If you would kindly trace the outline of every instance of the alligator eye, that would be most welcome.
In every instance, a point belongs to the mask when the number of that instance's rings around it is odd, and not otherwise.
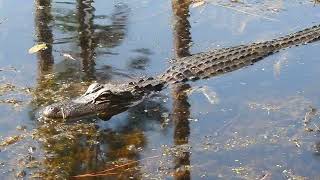
[[[53,117],[57,116],[60,112],[60,108],[56,107],[46,107],[43,112],[43,115],[47,117]]]
[[[51,107],[51,110],[55,112],[58,112],[59,110],[59,108],[55,107]]]
[[[60,111],[60,108],[56,107],[50,107],[49,110],[49,112],[54,113],[56,113]]]

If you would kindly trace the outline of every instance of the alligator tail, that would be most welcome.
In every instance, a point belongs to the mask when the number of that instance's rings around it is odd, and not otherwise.
[[[281,49],[289,47],[296,45],[306,44],[309,43],[319,40],[320,36],[320,25],[319,25],[308,28],[302,30],[295,33],[290,34],[286,36],[270,41],[271,44],[276,47],[280,47],[280,49]]]
[[[186,57],[182,58],[167,69],[164,73],[159,75],[156,79],[163,83],[169,84],[182,82],[190,80],[204,79],[223,74],[229,72],[234,71],[247,66],[252,65],[256,62],[282,49],[316,41],[320,39],[320,25],[313,27],[272,40],[246,45],[242,45],[229,48],[217,49],[212,51],[199,53]]]

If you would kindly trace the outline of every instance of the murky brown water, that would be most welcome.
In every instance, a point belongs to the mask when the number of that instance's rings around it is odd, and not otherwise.
[[[96,118],[86,118],[73,123],[60,120],[42,120],[37,113],[41,108],[51,103],[80,95],[93,82],[121,82],[143,76],[151,76],[161,72],[170,64],[170,59],[185,56],[213,48],[218,48],[270,39],[320,23],[320,4],[309,0],[243,1],[210,1],[193,3],[188,1],[129,1],[123,0],[110,1],[94,0],[62,1],[38,0],[32,1],[0,0],[0,175],[1,179],[25,178],[56,179],[146,179],[292,179],[320,179],[319,141],[320,119],[318,110],[320,106],[318,77],[320,73],[319,42],[285,50],[268,57],[253,66],[210,79],[173,86],[107,121]],[[48,48],[33,54],[28,53],[29,48],[39,43],[46,43]]]

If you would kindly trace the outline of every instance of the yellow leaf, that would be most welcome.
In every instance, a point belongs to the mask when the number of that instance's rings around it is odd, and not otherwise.
[[[35,53],[41,50],[44,50],[48,48],[46,44],[44,43],[39,43],[41,44],[37,44],[33,46],[33,47],[29,49],[28,53],[31,54]]]

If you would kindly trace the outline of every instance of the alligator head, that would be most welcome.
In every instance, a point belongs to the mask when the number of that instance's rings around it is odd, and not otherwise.
[[[106,84],[92,83],[89,87],[85,93],[81,96],[77,98],[67,101],[55,103],[44,108],[42,112],[43,115],[48,118],[71,118],[83,116],[92,114],[96,114],[103,113],[105,116],[110,117],[123,111],[143,99],[144,95],[143,91],[140,91],[137,87],[130,83],[117,85],[111,84]]]

